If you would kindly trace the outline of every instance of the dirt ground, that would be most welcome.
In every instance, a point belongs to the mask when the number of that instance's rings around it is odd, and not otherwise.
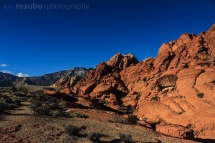
[[[40,116],[34,115],[32,111],[27,107],[31,104],[28,102],[21,102],[21,106],[15,110],[11,110],[9,114],[2,115],[0,122],[0,143],[29,143],[27,142],[38,143],[91,143],[86,137],[87,134],[92,132],[99,133],[103,136],[100,138],[101,142],[109,142],[118,136],[119,133],[126,134],[131,134],[133,142],[143,143],[146,142],[156,142],[155,138],[158,139],[163,143],[192,143],[193,141],[178,139],[165,136],[147,128],[133,125],[126,125],[107,122],[102,122],[91,118],[87,119],[79,118],[68,118],[64,117],[56,118],[49,116]],[[86,126],[86,130],[85,130],[78,136],[71,136],[67,135],[64,131],[64,127],[69,125],[80,126]],[[96,114],[96,112],[91,112],[92,114]],[[91,115],[94,117],[96,115]],[[106,118],[103,114],[102,116]]]

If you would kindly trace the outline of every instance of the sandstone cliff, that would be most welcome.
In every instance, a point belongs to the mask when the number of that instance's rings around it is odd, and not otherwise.
[[[158,52],[157,58],[149,58],[139,62],[135,56],[131,54],[125,55],[118,53],[109,60],[110,61],[100,63],[96,68],[89,71],[86,76],[75,84],[67,83],[67,90],[71,91],[71,95],[86,99],[87,101],[99,103],[103,106],[118,112],[134,114],[141,120],[156,124],[156,130],[162,133],[176,137],[185,138],[208,138],[215,139],[215,119],[214,121],[215,113],[215,43],[215,23],[210,29],[197,35],[193,34],[185,33],[180,36],[178,40],[171,41],[171,42],[162,44]]]

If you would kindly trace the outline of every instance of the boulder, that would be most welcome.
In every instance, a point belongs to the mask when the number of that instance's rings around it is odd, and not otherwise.
[[[157,126],[156,124],[156,131],[157,131],[164,134],[174,137],[185,139],[193,140],[194,139],[194,135],[193,130],[180,126],[170,125],[162,125],[158,124]]]
[[[100,83],[102,84],[98,84],[93,90],[90,94],[91,97],[99,97],[103,94],[107,95],[111,93],[112,91],[112,87],[109,85],[104,84]]]
[[[49,95],[53,97],[59,98],[60,99],[68,97],[69,96],[65,93],[63,93],[51,90],[45,90],[44,93],[45,94]]]

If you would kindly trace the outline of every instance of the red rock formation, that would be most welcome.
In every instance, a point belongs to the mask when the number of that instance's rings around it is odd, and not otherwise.
[[[215,119],[214,121],[215,113],[215,95],[214,97],[215,86],[215,23],[207,32],[203,32],[198,35],[185,33],[180,36],[179,39],[171,42],[162,44],[156,58],[148,58],[138,63],[137,59],[131,54],[127,55],[117,54],[114,56],[107,62],[100,63],[96,68],[88,72],[86,77],[77,82],[75,85],[69,88],[76,94],[82,96],[88,96],[93,101],[104,101],[103,104],[108,107],[117,110],[126,111],[120,108],[122,103],[125,107],[131,107],[135,108],[134,114],[140,119],[147,119],[147,122],[156,122],[158,128],[156,130],[169,135],[182,138],[192,138],[192,129],[195,133],[195,137],[202,138],[208,138],[215,139]],[[189,130],[185,128],[188,124],[192,124],[191,130]],[[165,125],[158,124],[160,120],[164,120]],[[202,99],[199,94],[203,95]]]
[[[181,126],[167,125],[157,125],[156,127],[156,131],[158,131],[164,134],[170,135],[174,137],[177,137],[185,139],[194,139],[194,136],[193,131],[187,128]]]

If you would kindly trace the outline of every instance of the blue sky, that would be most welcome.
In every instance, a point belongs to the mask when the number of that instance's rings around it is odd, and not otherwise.
[[[141,61],[147,57],[155,57],[162,43],[171,41],[176,39],[185,32],[197,34],[208,29],[215,23],[215,0],[62,0],[64,1],[56,0],[27,0],[0,0],[0,71],[9,72],[16,75],[19,73],[19,76],[36,76],[61,70],[69,69],[73,67],[95,67],[98,63],[109,60],[112,56],[118,52],[125,54],[132,53]]]

